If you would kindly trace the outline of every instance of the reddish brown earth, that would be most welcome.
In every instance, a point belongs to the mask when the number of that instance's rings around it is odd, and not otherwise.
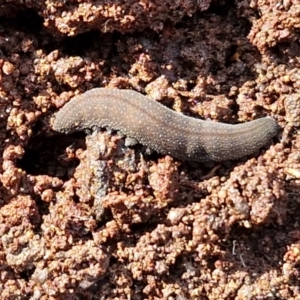
[[[0,0],[0,184],[0,298],[5,300],[16,299],[210,299],[300,299],[300,199],[299,195],[300,181],[300,6],[297,0],[207,1],[186,0],[166,1],[78,1],[36,1]],[[133,89],[190,116],[230,123],[244,122],[266,115],[274,117],[282,129],[270,145],[253,156],[236,161],[219,164],[192,164],[156,154],[146,155],[141,146],[125,148],[124,139],[112,132],[103,131],[92,135],[76,134],[65,136],[51,130],[51,121],[56,111],[75,95],[98,86]]]

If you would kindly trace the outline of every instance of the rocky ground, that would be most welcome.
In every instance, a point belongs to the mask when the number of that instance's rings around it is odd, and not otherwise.
[[[189,0],[67,1],[0,0],[0,211],[0,299],[15,299],[210,299],[300,299],[300,196],[300,134],[300,6],[298,0],[247,0],[239,1]],[[103,131],[89,136],[82,133],[67,135],[55,133],[51,127],[54,113],[74,96],[95,87],[112,87],[134,89],[186,115],[229,123],[244,122],[267,115],[276,119],[281,129],[271,145],[250,157],[220,164],[189,163],[158,154],[146,155],[141,146],[124,147],[124,139],[113,132]]]

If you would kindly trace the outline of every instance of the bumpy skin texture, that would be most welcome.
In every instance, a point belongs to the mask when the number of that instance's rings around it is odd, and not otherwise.
[[[96,88],[75,97],[60,110],[56,115],[53,126],[54,130],[67,133],[95,127],[107,127],[118,130],[160,153],[167,154],[182,160],[197,161],[222,161],[239,158],[253,153],[266,144],[277,132],[277,125],[274,119],[269,117],[259,119],[246,123],[235,125],[225,124],[191,118],[171,110],[157,102],[135,91],[105,88]]]

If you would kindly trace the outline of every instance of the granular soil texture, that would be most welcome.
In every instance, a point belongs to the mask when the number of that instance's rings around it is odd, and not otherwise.
[[[300,6],[297,1],[216,1],[212,0],[142,1],[36,1],[0,0],[0,264],[0,298],[4,300],[17,299],[177,299],[225,299],[300,299],[300,154],[300,30]],[[250,157],[221,163],[190,163],[155,153],[150,154],[140,145],[126,147],[123,136],[111,130],[63,135],[52,130],[53,116],[71,97],[96,87],[110,87],[135,90],[177,111],[193,117],[233,124],[268,116],[275,118],[281,129],[270,145]]]

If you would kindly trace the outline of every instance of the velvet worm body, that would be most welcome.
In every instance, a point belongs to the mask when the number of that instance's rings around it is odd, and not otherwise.
[[[205,121],[180,114],[145,96],[135,91],[110,88],[95,88],[71,99],[62,109],[57,112],[52,129],[61,132],[68,133],[92,128],[95,126],[103,128],[108,127],[120,131],[126,135],[134,138],[140,143],[162,154],[168,154],[181,160],[196,161],[222,161],[240,158],[255,152],[268,143],[277,133],[277,124],[273,118],[267,117],[236,125]]]

